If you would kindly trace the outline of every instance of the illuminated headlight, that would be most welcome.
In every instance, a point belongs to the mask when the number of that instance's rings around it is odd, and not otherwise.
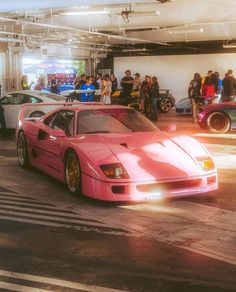
[[[215,169],[215,166],[213,160],[208,156],[206,157],[197,157],[196,159],[201,167],[202,167],[203,170],[208,171]]]
[[[115,163],[113,164],[101,165],[100,167],[105,175],[106,176],[109,178],[121,179],[125,179],[129,178],[128,174],[125,169],[122,165],[121,163]]]

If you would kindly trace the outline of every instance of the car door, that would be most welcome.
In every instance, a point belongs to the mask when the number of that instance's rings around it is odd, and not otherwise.
[[[39,130],[38,134],[38,138],[37,144],[40,149],[40,163],[42,163],[43,170],[56,177],[61,179],[64,174],[63,162],[61,158],[62,151],[64,146],[66,142],[66,139],[74,135],[74,115],[75,117],[74,111],[70,110],[59,110],[55,115],[48,119],[46,119],[44,125]],[[55,134],[57,130],[61,130],[65,133],[65,137],[59,137]]]
[[[18,116],[21,106],[18,94],[16,93],[12,93],[8,94],[0,99],[0,103],[4,109],[4,113],[5,117],[6,125],[7,128],[12,128],[12,129],[16,127],[16,124]]]

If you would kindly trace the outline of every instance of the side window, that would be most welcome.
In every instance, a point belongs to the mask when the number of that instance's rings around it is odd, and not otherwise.
[[[44,124],[50,127],[51,129],[51,124],[53,120],[54,119],[58,112],[54,112],[54,113],[50,115],[44,120]]]
[[[74,112],[72,111],[61,110],[63,111],[59,111],[52,119],[50,123],[49,122],[49,127],[51,127],[53,129],[60,129],[64,131],[67,136],[69,136],[73,135],[74,129]]]
[[[19,99],[17,94],[9,94],[7,95],[1,99],[1,104],[4,105],[8,105],[6,104],[13,105],[20,104]]]
[[[29,101],[27,102],[32,103],[41,103],[42,101],[42,100],[38,98],[33,96],[29,96]]]
[[[18,94],[18,99],[20,104],[29,103],[29,96],[24,94]]]

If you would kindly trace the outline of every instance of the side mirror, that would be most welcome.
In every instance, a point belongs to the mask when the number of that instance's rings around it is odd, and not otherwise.
[[[177,124],[169,124],[167,128],[167,133],[175,132],[177,128],[176,125]]]
[[[58,130],[53,130],[52,132],[52,136],[56,137],[57,138],[61,138],[66,137],[66,135],[64,131],[60,129],[56,129]]]

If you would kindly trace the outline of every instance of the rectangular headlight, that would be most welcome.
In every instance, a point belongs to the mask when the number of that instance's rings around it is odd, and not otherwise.
[[[212,159],[210,158],[212,157],[206,156],[207,157],[203,156],[205,157],[196,157],[196,159],[204,171],[209,171],[215,169],[215,165]]]
[[[125,179],[129,178],[127,171],[125,169],[121,163],[114,163],[112,164],[100,165],[100,167],[105,175],[106,176],[109,178],[121,179]]]

